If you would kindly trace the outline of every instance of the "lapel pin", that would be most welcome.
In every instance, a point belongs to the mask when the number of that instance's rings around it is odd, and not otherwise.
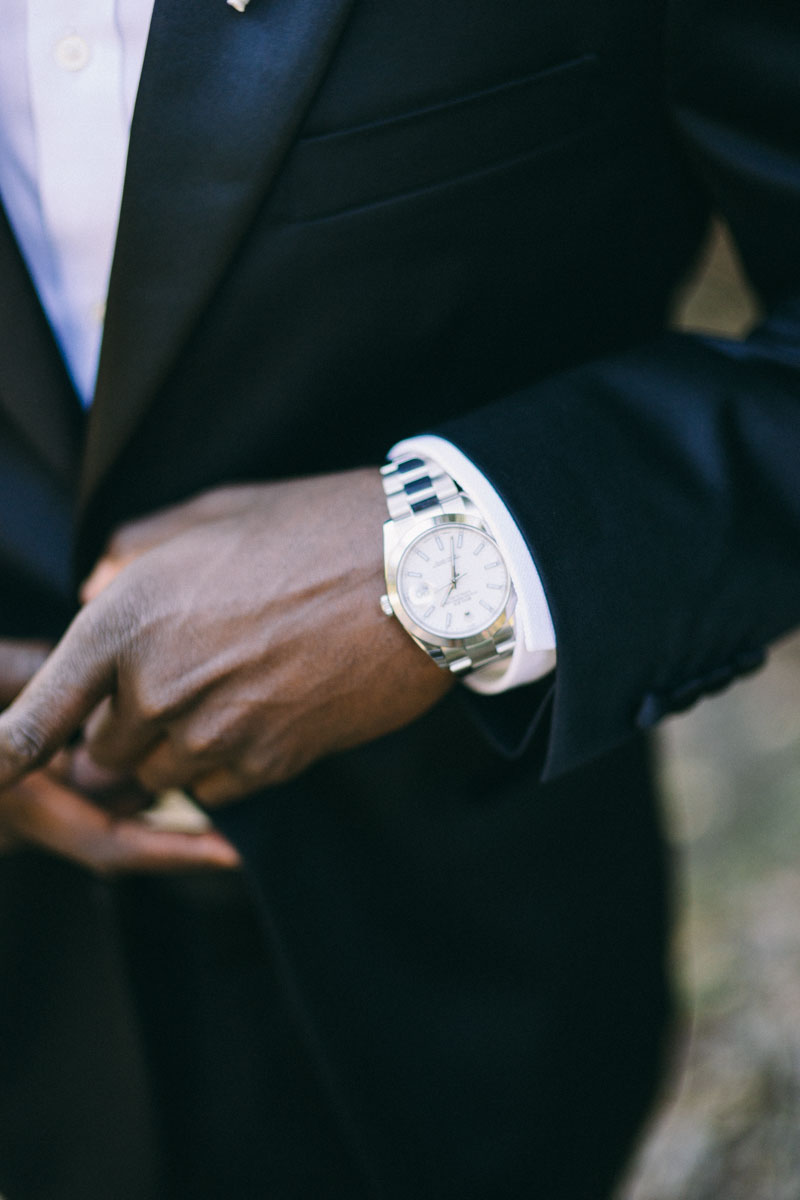
[[[239,12],[244,13],[247,6],[250,0],[227,0],[227,4]]]

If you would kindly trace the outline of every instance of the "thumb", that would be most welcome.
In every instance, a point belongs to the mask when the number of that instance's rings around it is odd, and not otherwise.
[[[105,618],[104,605],[82,610],[53,651],[14,702],[0,717],[0,789],[11,785],[33,769],[46,763],[72,736],[103,697],[114,689],[119,640]]]
[[[100,559],[80,587],[80,599],[83,604],[87,604],[98,597],[126,566],[134,560],[135,556],[132,554],[124,556],[115,556],[107,555]]]

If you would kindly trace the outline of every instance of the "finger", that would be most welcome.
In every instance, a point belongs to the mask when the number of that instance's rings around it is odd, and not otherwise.
[[[116,557],[106,556],[101,558],[81,586],[79,592],[80,599],[83,604],[87,604],[92,600],[97,598],[105,589],[136,556],[131,554]]]
[[[137,872],[162,872],[237,867],[240,860],[235,848],[216,832],[194,834],[160,831],[137,819],[120,819],[99,809],[77,793],[61,786],[40,773],[19,785],[11,797],[0,797],[0,814],[13,835],[40,848],[78,863],[101,875]]]
[[[136,777],[142,787],[149,791],[157,792],[169,789],[184,789],[189,787],[198,774],[198,770],[210,770],[217,764],[203,757],[191,754],[181,746],[176,744],[171,737],[166,737],[140,761],[135,770]]]
[[[56,753],[48,764],[46,769],[49,776],[57,782],[61,783],[68,786],[72,783],[72,770],[71,766],[72,758],[72,752],[68,749],[62,749]]]
[[[74,734],[101,698],[113,689],[116,676],[117,637],[102,609],[88,608],[80,613],[49,657],[13,703],[0,717],[0,790],[10,785],[34,768],[48,761]]]
[[[132,694],[107,696],[87,721],[84,732],[85,748],[96,765],[112,772],[130,777],[134,774],[137,764],[146,757],[163,736],[163,729],[154,722],[143,718],[140,712],[136,709]]]
[[[154,796],[142,788],[135,779],[97,766],[90,758],[84,746],[80,745],[71,751],[60,751],[45,769],[50,778],[90,799],[93,803],[118,816],[130,816],[148,810],[154,802]]]
[[[199,803],[212,808],[242,798],[255,790],[252,780],[248,781],[229,768],[219,768],[196,779],[188,790]]]
[[[213,869],[234,869],[242,864],[237,850],[216,831],[194,834],[154,829],[136,818],[111,819],[112,835],[104,841],[99,865],[87,864],[101,874],[186,872]]]
[[[128,774],[100,766],[92,759],[85,744],[81,743],[72,750],[59,752],[48,768],[49,773],[55,769],[57,775],[64,783],[83,794],[94,798],[116,792],[134,782]]]
[[[80,598],[84,604],[98,596],[116,577],[122,569],[148,550],[175,536],[188,527],[195,502],[191,501],[149,515],[121,526],[113,535],[103,554],[80,588]]]
[[[0,707],[10,704],[44,662],[52,647],[49,643],[40,640],[0,639]]]
[[[240,749],[241,737],[237,735],[235,727],[221,725],[213,706],[206,712],[202,704],[182,717],[171,721],[165,736],[139,761],[135,769],[136,778],[148,790],[156,792],[171,788],[186,789],[201,775],[206,775],[232,761],[236,762]]]

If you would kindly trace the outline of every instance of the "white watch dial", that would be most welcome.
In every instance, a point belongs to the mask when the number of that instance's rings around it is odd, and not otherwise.
[[[466,524],[448,522],[422,533],[407,548],[400,561],[397,577],[398,594],[405,610],[417,625],[437,638],[462,639],[478,633],[492,624],[502,613],[507,603],[510,587],[506,565],[496,544],[485,532]]]

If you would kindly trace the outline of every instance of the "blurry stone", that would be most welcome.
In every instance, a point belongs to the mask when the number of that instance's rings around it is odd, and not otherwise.
[[[800,654],[800,637],[795,636],[773,650],[768,668],[666,725],[663,731],[666,825],[676,853],[680,905],[674,949],[675,973],[684,1010],[683,1029],[676,1041],[672,1082],[616,1200],[800,1200]],[[739,336],[758,319],[757,307],[747,292],[725,230],[717,229],[706,254],[704,280],[683,290],[676,325]]]

